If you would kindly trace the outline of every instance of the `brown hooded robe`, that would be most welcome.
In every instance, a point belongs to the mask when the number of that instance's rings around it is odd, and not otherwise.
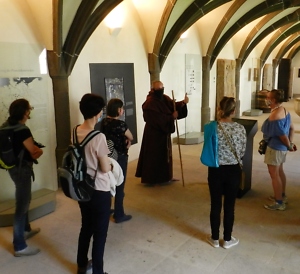
[[[161,184],[170,181],[173,177],[171,133],[175,132],[174,118],[173,117],[174,107],[173,100],[165,94],[162,99],[158,98],[151,90],[142,106],[144,121],[146,122],[143,137],[138,163],[135,177],[141,177],[141,182],[148,184]],[[178,112],[178,119],[186,118],[187,114],[187,105],[182,101],[176,103],[176,109]]]

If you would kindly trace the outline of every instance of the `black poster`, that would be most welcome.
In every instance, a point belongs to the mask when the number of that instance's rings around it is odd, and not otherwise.
[[[106,104],[111,98],[117,98],[123,101],[124,105],[124,116],[120,118],[126,122],[134,138],[132,144],[137,143],[137,136],[136,113],[135,95],[134,72],[134,63],[91,63],[90,65],[91,92],[100,95],[106,100]],[[104,115],[106,114],[104,109]]]

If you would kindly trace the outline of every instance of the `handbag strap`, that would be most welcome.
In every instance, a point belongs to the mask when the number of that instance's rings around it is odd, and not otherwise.
[[[230,142],[229,137],[226,132],[223,128],[221,124],[221,123],[218,122],[218,124],[223,132],[227,142],[229,145],[231,150],[239,164],[241,169],[243,169],[243,165],[241,164],[236,152],[236,151],[233,147],[231,141]]]

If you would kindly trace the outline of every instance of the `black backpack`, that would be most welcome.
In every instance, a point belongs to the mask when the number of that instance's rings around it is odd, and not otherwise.
[[[24,152],[24,148],[22,150],[18,156],[15,155],[13,147],[13,139],[14,133],[21,130],[25,128],[27,128],[27,126],[22,124],[17,124],[12,126],[8,125],[7,125],[0,127],[0,168],[8,170],[19,164],[22,160]]]
[[[69,145],[67,150],[63,157],[62,166],[58,168],[58,180],[63,191],[66,196],[76,201],[85,202],[90,200],[92,195],[94,191],[95,181],[97,170],[95,172],[94,178],[87,173],[87,167],[86,165],[84,148],[87,143],[94,137],[100,133],[100,131],[94,130],[89,133],[80,144],[79,142],[78,144],[77,133],[76,133],[78,125],[73,129],[73,144]]]

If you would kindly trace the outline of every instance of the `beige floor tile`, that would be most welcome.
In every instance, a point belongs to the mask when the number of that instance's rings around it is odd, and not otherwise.
[[[204,239],[210,232],[209,217],[210,201],[207,183],[207,168],[198,161],[203,144],[181,146],[185,184],[185,188],[180,181],[164,186],[147,187],[141,184],[139,179],[134,177],[137,161],[129,162],[125,202],[126,214],[133,214],[133,220],[120,224],[110,223],[105,254],[105,269],[110,274],[197,274],[201,273],[240,274],[299,273],[300,241],[300,133],[295,134],[294,142],[299,145],[299,151],[288,154],[284,167],[288,179],[287,192],[289,200],[286,212],[272,212],[263,208],[263,204],[269,202],[267,198],[272,194],[272,187],[267,168],[257,150],[259,141],[262,137],[260,126],[269,114],[264,114],[258,117],[243,117],[241,118],[258,120],[259,130],[254,139],[252,174],[252,189],[243,197],[237,200],[235,222],[233,235],[240,239],[240,243],[231,249],[213,248]],[[77,203],[67,198],[58,190],[56,211],[32,222],[32,227],[41,227],[41,232],[27,242],[42,249],[39,255],[26,258],[14,258],[12,248],[12,227],[0,228],[0,273],[19,274],[37,274],[76,273],[76,258],[77,240],[80,227],[80,213]],[[181,179],[181,172],[177,145],[173,145],[174,177]],[[293,112],[293,102],[283,103],[291,113],[296,128],[300,128],[300,118]]]

